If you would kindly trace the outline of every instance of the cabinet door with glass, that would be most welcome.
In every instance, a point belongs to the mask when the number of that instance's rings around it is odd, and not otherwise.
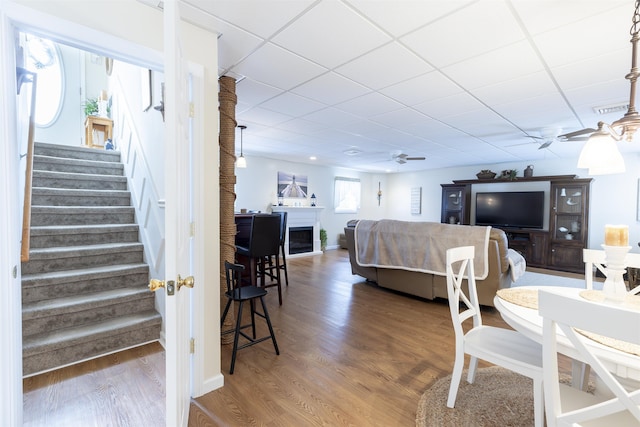
[[[471,193],[469,185],[449,184],[441,184],[442,188],[441,222],[441,223],[456,224],[462,224],[466,225],[470,224],[470,201]]]
[[[549,226],[550,245],[549,258],[549,263],[552,268],[558,268],[568,270],[583,271],[582,249],[586,247],[588,238],[588,223],[590,179],[575,179],[568,181],[557,181],[551,183],[551,212]]]

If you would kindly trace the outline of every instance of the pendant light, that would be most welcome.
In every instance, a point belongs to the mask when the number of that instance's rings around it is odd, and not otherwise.
[[[241,132],[241,136],[240,141],[241,149],[239,157],[236,160],[236,167],[241,168],[246,168],[247,164],[246,159],[243,154],[243,130],[247,128],[246,127],[245,125],[239,125],[238,128],[240,128]]]

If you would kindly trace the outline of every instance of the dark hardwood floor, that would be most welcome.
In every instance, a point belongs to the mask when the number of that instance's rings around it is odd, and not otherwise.
[[[276,292],[271,288],[267,300],[281,354],[277,357],[270,341],[239,351],[234,374],[228,375],[231,345],[223,346],[221,359],[226,386],[193,400],[189,426],[242,426],[253,425],[276,426],[413,426],[419,397],[435,380],[451,373],[454,356],[454,340],[448,306],[444,300],[425,301],[381,289],[351,274],[347,251],[334,249],[322,255],[288,260],[289,287],[283,287],[283,305],[279,306]],[[24,402],[25,426],[93,425],[100,426],[164,426],[164,353],[157,343],[24,380]],[[494,309],[485,309],[482,315],[486,324],[506,326]]]

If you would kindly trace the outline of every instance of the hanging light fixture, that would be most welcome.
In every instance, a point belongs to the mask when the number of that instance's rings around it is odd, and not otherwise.
[[[241,150],[239,157],[236,160],[236,166],[239,168],[246,168],[247,164],[246,159],[243,154],[243,130],[247,128],[246,127],[245,125],[238,125],[240,126],[236,126],[241,129],[241,136],[240,140]]]
[[[578,168],[589,168],[589,175],[620,173],[625,171],[624,160],[615,142],[623,140],[631,142],[640,125],[640,114],[635,110],[636,83],[640,73],[637,67],[637,46],[640,39],[639,31],[640,17],[640,0],[636,0],[631,29],[630,29],[632,49],[632,60],[630,72],[624,77],[630,81],[630,96],[627,113],[621,118],[610,125],[604,122],[599,122],[597,131],[592,133],[582,151],[578,163]]]

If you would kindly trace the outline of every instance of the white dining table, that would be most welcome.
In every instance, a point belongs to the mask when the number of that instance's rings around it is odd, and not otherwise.
[[[519,303],[511,302],[497,294],[494,298],[494,306],[500,313],[505,322],[514,329],[533,340],[542,343],[542,329],[543,320],[536,308],[527,307]],[[640,382],[640,356],[613,348],[588,338],[587,344],[602,360],[607,369],[618,377],[634,382]],[[523,294],[531,299],[532,293],[540,289],[577,298],[584,298],[579,294],[586,289],[552,286],[524,286],[516,288],[512,288],[506,292],[518,293],[517,289],[521,289]],[[558,352],[574,359],[579,360],[578,354],[573,346],[558,328]],[[535,303],[537,307],[537,295]]]

